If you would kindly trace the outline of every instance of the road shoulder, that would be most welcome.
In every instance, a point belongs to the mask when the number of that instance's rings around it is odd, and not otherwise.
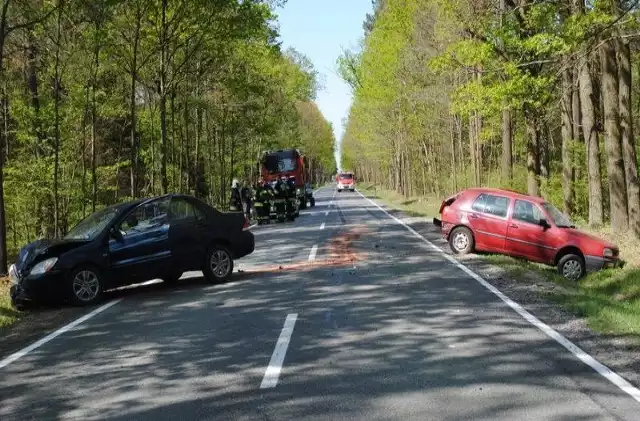
[[[560,286],[532,272],[524,272],[525,281],[514,279],[506,270],[490,263],[481,256],[473,256],[461,257],[455,256],[458,261],[480,275],[488,282],[542,321],[561,334],[634,385],[640,387],[640,341],[632,335],[608,335],[595,332],[587,326],[586,320],[571,313],[560,305],[548,300],[544,296]],[[410,216],[399,210],[388,206],[387,202],[364,195],[374,201],[395,217],[401,220],[451,256],[449,247],[429,218],[417,216]]]

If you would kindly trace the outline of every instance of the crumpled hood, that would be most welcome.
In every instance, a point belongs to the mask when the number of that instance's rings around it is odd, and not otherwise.
[[[64,239],[52,240],[40,239],[26,245],[19,252],[16,263],[16,269],[20,272],[30,269],[35,261],[39,261],[47,257],[56,257],[63,253],[88,243],[87,241],[79,240],[72,240]]]

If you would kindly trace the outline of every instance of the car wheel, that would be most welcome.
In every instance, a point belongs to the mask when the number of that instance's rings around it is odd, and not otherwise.
[[[340,193],[343,191],[340,189],[338,189],[338,192]]]
[[[575,282],[582,278],[586,272],[584,259],[580,256],[575,254],[567,254],[560,259],[557,266],[558,273],[564,277],[564,278]]]
[[[311,207],[315,207],[315,198],[311,198],[310,201],[310,205]]]
[[[449,243],[451,248],[454,253],[462,255],[467,254],[473,251],[474,245],[474,241],[473,236],[471,232],[468,228],[464,227],[457,227],[450,233],[449,238]]]
[[[220,283],[226,281],[232,274],[234,265],[232,255],[228,249],[220,245],[216,245],[208,252],[203,272],[206,279],[212,283]]]
[[[69,294],[72,304],[82,306],[95,304],[101,300],[103,293],[103,286],[100,273],[97,269],[87,266],[83,266],[72,271],[69,277]]]
[[[303,210],[307,208],[307,203],[306,199],[302,200],[301,199],[299,209]]]

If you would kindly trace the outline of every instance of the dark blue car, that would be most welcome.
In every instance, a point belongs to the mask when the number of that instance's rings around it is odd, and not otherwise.
[[[23,247],[20,251],[16,263],[8,270],[12,284],[10,292],[13,304],[18,308],[31,301],[67,300],[76,305],[89,305],[100,301],[104,290],[159,278],[167,282],[176,282],[185,271],[201,270],[208,281],[216,283],[226,281],[232,273],[234,260],[252,253],[255,247],[253,234],[248,230],[248,224],[243,212],[223,213],[191,196],[173,194],[147,199],[142,199],[108,207],[91,214],[71,230],[64,238],[57,240],[38,240]]]

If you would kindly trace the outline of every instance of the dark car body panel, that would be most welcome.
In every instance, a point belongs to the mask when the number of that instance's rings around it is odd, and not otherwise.
[[[24,246],[20,251],[14,267],[18,280],[17,284],[12,286],[10,293],[13,301],[31,300],[44,301],[61,299],[65,290],[64,284],[73,270],[80,266],[92,266],[101,272],[105,289],[127,285],[151,279],[161,278],[172,273],[202,269],[208,249],[217,243],[228,247],[235,259],[243,257],[253,252],[255,247],[254,235],[244,228],[246,220],[242,212],[223,213],[193,197],[184,195],[167,195],[158,197],[133,201],[111,207],[118,212],[111,222],[92,240],[63,239],[59,240],[38,240]],[[132,230],[126,233],[120,230],[124,221],[138,210],[140,206],[155,206],[156,202],[167,205],[166,212],[150,219],[152,223],[144,226],[144,231],[138,232]],[[29,275],[35,264],[52,257],[58,257],[57,262],[51,270],[41,275]],[[172,213],[170,205],[186,206],[189,211],[183,216]]]

